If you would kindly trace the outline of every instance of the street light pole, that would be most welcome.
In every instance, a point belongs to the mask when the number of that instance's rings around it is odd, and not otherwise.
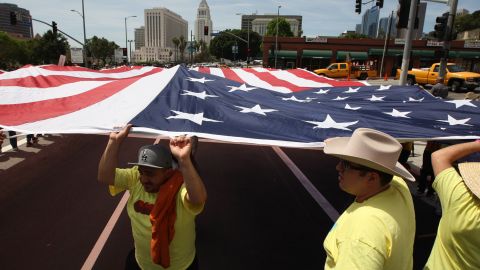
[[[277,59],[278,43],[278,30],[279,14],[279,10],[281,7],[279,4],[277,11],[277,17],[276,30],[275,47],[275,60],[274,64],[275,66],[275,70],[277,67]]]
[[[128,40],[129,44],[129,48],[130,58],[130,62],[132,57],[131,54],[132,52],[131,47],[131,43],[135,40]]]
[[[84,63],[85,67],[89,67],[87,60],[86,47],[86,36],[85,19],[84,4],[84,0],[82,0],[82,13],[81,13],[76,10],[71,9],[73,10],[70,11],[75,12],[78,14],[82,17],[83,25],[83,34],[84,38],[83,47],[83,55]]]
[[[138,16],[134,15],[132,16],[128,16],[124,18],[125,26],[125,49],[128,49],[128,43],[127,26],[127,19],[129,18],[136,17]],[[127,63],[129,63],[128,50],[127,52]]]
[[[249,32],[250,24],[250,18],[248,18],[247,21],[247,69],[248,67],[249,60],[250,48],[249,36],[250,30]],[[236,13],[236,15],[241,15],[242,17],[246,14],[240,13]]]

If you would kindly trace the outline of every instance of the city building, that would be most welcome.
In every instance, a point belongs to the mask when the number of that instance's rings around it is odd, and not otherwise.
[[[379,16],[380,10],[378,6],[374,6],[371,8],[366,10],[362,17],[362,34],[363,34],[371,38],[375,38],[377,34],[377,28],[379,20]]]
[[[153,8],[151,9],[145,9],[144,13],[145,23],[144,33],[145,37],[144,46],[134,53],[134,58],[136,62],[169,62],[174,60],[175,46],[172,39],[183,37],[187,42],[188,38],[188,22],[179,15],[166,8]]]
[[[145,28],[146,27],[142,26],[139,28],[135,28],[134,31],[135,46],[135,50],[140,50],[140,48],[145,46]]]
[[[356,34],[361,34],[362,32],[362,25],[360,24],[356,24],[355,31]]]
[[[385,40],[365,38],[359,39],[352,39],[332,37],[278,37],[277,68],[304,68],[311,70],[327,67],[330,63],[346,61],[348,55],[353,65],[367,65],[379,71],[384,50]],[[468,70],[476,72],[480,72],[480,40],[453,40],[449,53],[449,61],[454,62]],[[442,48],[442,42],[427,40],[412,40],[410,67],[428,67],[440,61],[438,54]],[[382,70],[387,72],[387,76],[394,76],[397,69],[401,67],[403,56],[404,41],[392,37],[387,43],[387,48]],[[275,37],[267,37],[263,38],[263,61],[264,67],[274,67],[275,59]]]
[[[256,32],[262,36],[266,34],[267,30],[267,26],[270,21],[277,18],[277,14],[271,14],[259,15],[254,14],[250,15],[242,15],[241,20],[241,30],[248,30]],[[281,15],[280,13],[280,17],[285,18],[286,21],[290,23],[290,27],[294,35],[295,36],[299,36],[303,33],[302,28],[302,16],[296,15]]]
[[[14,37],[25,39],[29,39],[33,38],[33,29],[31,17],[30,13],[28,10],[21,8],[14,4],[4,3],[0,3],[0,31],[5,32]]]
[[[469,14],[469,11],[467,9],[461,8],[462,9],[458,9],[456,13],[456,16],[460,16]]]
[[[385,17],[380,19],[378,26],[377,38],[385,38],[388,32],[389,17]],[[392,20],[390,30],[390,37],[396,37],[397,32],[396,23],[396,16],[392,16]]]
[[[202,0],[197,10],[197,16],[195,22],[195,40],[198,41],[203,40],[208,46],[210,43],[211,39],[211,35],[213,28],[212,20],[211,19],[209,7],[206,1],[207,0]]]

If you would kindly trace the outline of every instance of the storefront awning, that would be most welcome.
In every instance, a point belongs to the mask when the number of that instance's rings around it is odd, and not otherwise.
[[[366,60],[368,59],[368,55],[367,52],[355,52],[341,51],[337,51],[337,60],[345,60],[346,58],[347,53],[349,53],[351,58],[351,60]]]
[[[369,50],[368,55],[373,56],[382,56],[383,54],[383,49],[379,49],[374,48],[370,49]],[[401,49],[388,49],[387,51],[387,55],[390,56],[400,55],[403,54],[403,50]]]
[[[332,51],[330,50],[303,50],[302,58],[331,58],[332,56]]]
[[[297,57],[297,51],[279,50],[277,52],[277,58],[292,59],[296,59]],[[274,52],[273,54],[271,49],[269,52],[269,56],[270,58],[274,58],[275,57]]]
[[[450,51],[449,53],[449,57],[452,58],[480,58],[480,52],[476,51]]]
[[[436,51],[430,50],[412,50],[412,56],[428,57],[432,57],[433,59],[435,52]]]

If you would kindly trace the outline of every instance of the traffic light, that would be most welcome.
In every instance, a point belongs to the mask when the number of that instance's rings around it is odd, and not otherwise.
[[[361,12],[362,0],[356,0],[355,8],[355,12],[359,14],[361,14]]]
[[[383,6],[384,0],[376,0],[376,6],[380,7],[378,8],[383,8]]]
[[[52,30],[54,35],[57,35],[57,29],[58,31],[57,27],[57,23],[54,21],[52,21]]]
[[[445,35],[447,28],[447,23],[449,15],[448,11],[447,13],[443,13],[442,16],[438,16],[436,19],[436,23],[434,27],[435,32],[434,35],[438,40],[438,41],[442,41],[445,40]]]
[[[16,25],[17,23],[17,17],[16,13],[12,11],[11,13],[10,11],[10,24],[12,25]]]
[[[204,26],[204,35],[207,36],[209,35],[209,27],[208,26]]]
[[[411,0],[399,0],[399,2],[397,10],[397,22],[396,27],[399,28],[407,28],[408,24],[409,15]]]

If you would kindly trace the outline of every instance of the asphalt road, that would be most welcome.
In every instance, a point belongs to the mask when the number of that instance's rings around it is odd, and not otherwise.
[[[333,222],[274,150],[270,147],[223,144],[200,142],[197,157],[200,172],[208,191],[208,200],[204,211],[197,219],[197,250],[200,268],[209,270],[240,269],[322,269],[325,259],[323,241]],[[93,135],[60,135],[40,138],[40,144],[28,149],[0,154],[0,243],[0,269],[78,269],[82,267],[121,199],[121,195],[114,197],[109,195],[106,187],[96,182],[97,163],[107,141],[107,136]],[[337,212],[341,213],[352,201],[352,197],[340,191],[337,185],[336,161],[317,150],[291,149],[281,148],[284,152]],[[133,245],[128,218],[124,209],[94,264],[93,269],[122,269],[126,255]],[[421,269],[430,253],[439,219],[433,207],[418,198],[414,198],[417,215],[417,236],[414,253],[415,269]],[[124,167],[128,161],[136,160],[136,149],[152,140],[129,138],[124,144],[120,162]]]

